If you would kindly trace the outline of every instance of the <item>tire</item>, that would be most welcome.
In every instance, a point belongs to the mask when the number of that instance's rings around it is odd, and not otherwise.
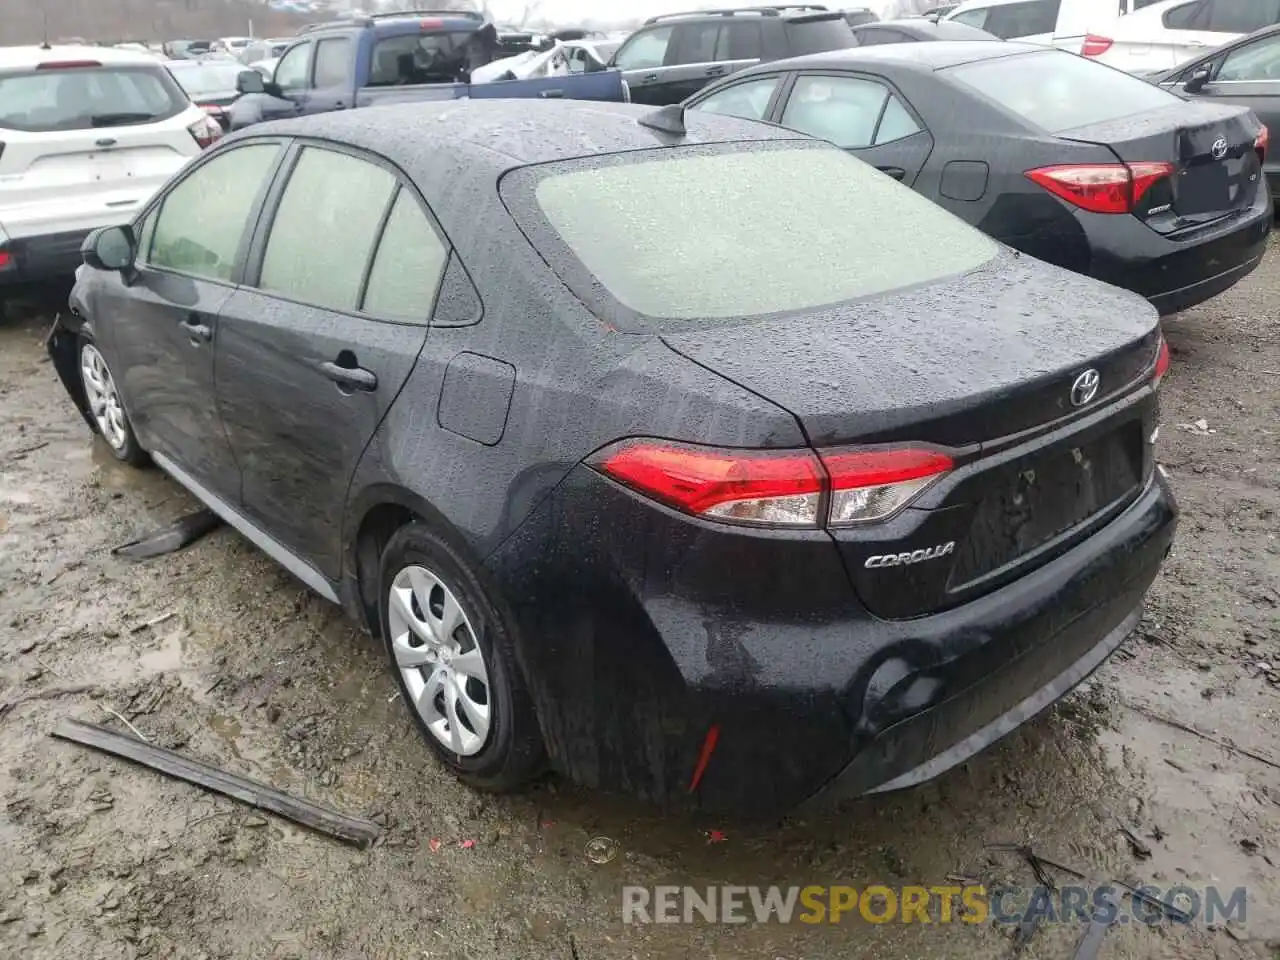
[[[116,383],[104,357],[92,340],[82,337],[78,342],[77,365],[94,429],[103,440],[107,448],[116,459],[134,466],[144,466],[149,458],[138,442],[119,395]]]
[[[379,576],[380,634],[400,694],[420,732],[440,761],[467,785],[490,792],[509,792],[527,783],[545,764],[544,746],[531,699],[515,657],[511,629],[490,599],[477,573],[453,546],[422,524],[410,524],[395,532],[382,553]]]

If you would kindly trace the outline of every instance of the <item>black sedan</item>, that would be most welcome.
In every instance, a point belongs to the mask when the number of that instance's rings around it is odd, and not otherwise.
[[[1170,70],[1143,77],[1183,96],[1218,103],[1232,104],[1251,109],[1268,130],[1280,130],[1280,26],[1272,26],[1253,33]],[[1274,152],[1264,150],[1264,171],[1273,197],[1280,198],[1280,162]]]
[[[974,26],[950,20],[933,20],[922,17],[916,17],[870,23],[852,28],[859,46],[868,46],[908,42],[947,41],[1000,41],[998,37]]]
[[[237,76],[246,68],[239,61],[229,58],[223,59],[179,59],[165,64],[192,101],[220,123],[225,130],[230,128],[229,106],[239,97],[236,87]]]
[[[686,103],[690,109],[770,121],[829,140],[912,187],[985,232],[1022,252],[1140,293],[1166,314],[1185,309],[1233,286],[1260,263],[1273,219],[1271,193],[1262,187],[1262,165],[1267,153],[1267,131],[1247,108],[1210,101],[1187,101],[1140,79],[1063,51],[1016,43],[898,43],[839,51],[756,66],[703,90]]]
[[[1156,312],[1138,297],[1013,252],[837,148],[774,126],[638,105],[480,100],[350,111],[255,126],[195,159],[130,225],[98,230],[49,349],[70,396],[116,458],[157,464],[264,551],[379,637],[406,707],[441,762],[478,788],[513,789],[549,760],[582,783],[750,814],[775,814],[809,798],[900,788],[938,775],[1052,703],[1103,662],[1131,631],[1174,535],[1176,506],[1154,459],[1158,385],[1169,363]]]

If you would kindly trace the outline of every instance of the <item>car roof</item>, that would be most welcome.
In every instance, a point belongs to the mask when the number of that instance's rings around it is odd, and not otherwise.
[[[854,28],[855,32],[886,28],[912,32],[921,35],[935,36],[942,40],[981,40],[985,37],[997,38],[981,29],[967,24],[946,20],[934,20],[922,17],[886,20],[873,23],[864,24]]]
[[[0,69],[16,69],[31,68],[45,62],[92,61],[107,65],[143,65],[154,66],[158,61],[152,53],[125,48],[72,44],[55,44],[46,47],[38,45],[0,47]]]
[[[994,7],[1026,2],[1028,0],[963,0],[959,4],[957,8],[946,15],[949,18],[972,9]]]
[[[1032,43],[975,40],[945,41],[939,40],[875,45],[840,49],[762,64],[732,76],[740,76],[783,69],[855,68],[860,65],[891,64],[902,69],[929,72],[971,62],[996,59],[1016,55],[1054,52],[1052,48]]]

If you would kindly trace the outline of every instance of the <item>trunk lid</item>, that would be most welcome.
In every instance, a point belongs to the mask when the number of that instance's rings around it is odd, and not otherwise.
[[[1261,184],[1261,159],[1254,146],[1260,128],[1250,112],[1240,107],[1197,100],[1149,111],[1133,116],[1058,132],[1059,138],[1108,147],[1119,160],[1129,163],[1171,163],[1173,174],[1154,183],[1141,198],[1133,214],[1162,235],[1209,223],[1251,208]]]
[[[1159,337],[1157,312],[1138,296],[1007,251],[977,271],[924,287],[803,315],[769,319],[748,324],[664,335],[671,348],[793,413],[814,448],[893,442],[939,444],[953,450],[957,468],[915,503],[885,522],[830,530],[860,599],[874,615],[894,619],[922,616],[972,599],[1051,559],[1089,533],[1136,495],[1148,470],[1145,436],[1153,399],[1125,399],[1151,370]],[[1079,406],[1072,401],[1073,386],[1087,370],[1098,373],[1097,396]]]

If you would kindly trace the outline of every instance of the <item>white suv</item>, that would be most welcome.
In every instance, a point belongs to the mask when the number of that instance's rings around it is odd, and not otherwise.
[[[0,290],[16,283],[71,275],[80,261],[79,247],[91,229],[128,221],[164,182],[222,134],[220,126],[190,100],[160,61],[148,54],[102,47],[78,46],[0,47]]]
[[[1090,27],[1090,34],[1079,52],[1106,64],[1133,73],[1148,73],[1166,70],[1256,30],[1280,23],[1280,0],[1163,0],[1105,25]]]
[[[1005,40],[1015,39],[1048,44],[1079,54],[1088,33],[1100,24],[1110,24],[1115,18],[1144,8],[1157,0],[966,0],[946,14],[945,18],[976,27]]]

